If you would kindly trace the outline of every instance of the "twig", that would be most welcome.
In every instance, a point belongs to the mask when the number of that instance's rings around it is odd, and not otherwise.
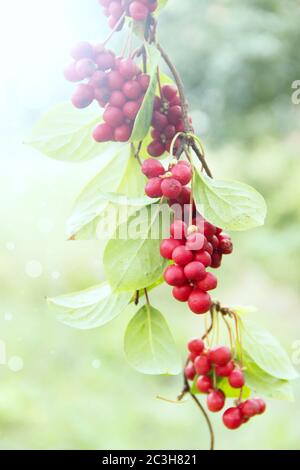
[[[126,15],[126,13],[124,13],[120,18],[119,20],[114,27],[108,36],[103,43],[103,46],[105,46],[110,40],[114,34],[118,29],[124,20]]]
[[[205,159],[205,157],[200,151],[197,146],[195,142],[193,141],[191,144],[191,145],[193,149],[200,161],[207,175],[211,178],[213,177],[212,174],[212,173]]]

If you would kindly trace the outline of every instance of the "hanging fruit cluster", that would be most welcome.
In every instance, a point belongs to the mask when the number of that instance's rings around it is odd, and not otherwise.
[[[135,21],[145,21],[151,13],[153,13],[157,8],[158,4],[157,0],[99,0],[100,5],[104,6],[104,14],[108,17],[108,21],[109,25],[112,29],[116,27],[120,30],[124,24],[124,17],[126,16],[130,17]]]

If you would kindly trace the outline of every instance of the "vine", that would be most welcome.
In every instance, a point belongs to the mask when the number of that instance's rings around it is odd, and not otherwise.
[[[70,104],[62,104],[42,117],[33,130],[29,143],[49,157],[61,160],[81,162],[104,154],[108,148],[116,148],[116,154],[110,152],[108,160],[95,177],[83,190],[76,202],[67,226],[69,240],[96,238],[104,232],[102,220],[117,214],[113,225],[110,217],[107,225],[114,228],[105,247],[103,262],[107,281],[84,291],[48,299],[59,320],[74,328],[86,329],[100,327],[125,311],[128,305],[135,305],[136,312],[126,329],[124,345],[127,360],[138,371],[147,374],[179,374],[182,370],[181,360],[172,335],[162,313],[151,304],[149,293],[164,281],[171,286],[174,299],[187,305],[194,314],[203,316],[206,326],[204,334],[188,341],[188,354],[183,373],[183,388],[177,399],[178,404],[189,394],[203,415],[210,433],[210,450],[214,449],[215,437],[208,413],[200,399],[205,394],[208,411],[215,413],[224,409],[226,401],[233,398],[233,404],[223,413],[223,423],[229,429],[237,429],[253,417],[265,413],[265,400],[250,396],[255,392],[272,398],[291,399],[290,381],[298,377],[287,355],[275,338],[252,322],[245,308],[227,308],[212,299],[211,292],[217,288],[218,279],[210,270],[220,268],[224,257],[233,253],[232,239],[225,231],[247,230],[265,224],[266,206],[263,197],[254,189],[243,183],[213,179],[201,140],[195,134],[182,79],[165,49],[156,41],[157,15],[168,2],[161,0],[100,0],[112,31],[102,43],[81,42],[72,49],[72,60],[65,69],[66,80],[77,84]],[[129,30],[121,57],[107,48],[111,38],[128,25]],[[136,34],[141,43],[137,49],[132,50],[132,34]],[[161,61],[171,72],[171,78],[161,72]],[[99,105],[104,111],[99,119]],[[167,219],[167,234],[164,226]]]

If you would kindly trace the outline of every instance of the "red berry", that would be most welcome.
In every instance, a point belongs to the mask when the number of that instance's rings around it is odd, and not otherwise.
[[[191,381],[194,380],[195,376],[196,376],[196,372],[193,364],[191,363],[189,363],[185,368],[185,376],[187,379]]]
[[[167,140],[171,139],[175,136],[176,132],[176,130],[174,126],[173,125],[169,125],[163,130],[163,134]],[[182,184],[188,184],[186,183],[182,183],[175,175],[172,175],[176,178],[174,179],[178,179]]]
[[[227,364],[231,359],[231,353],[229,348],[225,346],[216,346],[209,351],[209,358],[212,363],[216,365],[223,366]]]
[[[236,368],[231,372],[231,373],[228,378],[229,384],[234,388],[242,388],[245,384],[245,380],[243,372],[240,369]]]
[[[97,55],[95,61],[98,66],[100,70],[105,71],[111,69],[113,69],[115,65],[115,57],[113,53],[111,52],[106,51]]]
[[[191,189],[187,187],[183,187],[183,188],[182,192],[177,200],[179,204],[185,205],[189,205],[190,204],[191,194]]]
[[[167,198],[176,199],[180,194],[182,190],[182,186],[180,182],[173,178],[167,178],[162,181],[162,189],[163,195]]]
[[[222,254],[228,255],[232,253],[233,251],[233,244],[231,238],[227,236],[220,236],[219,241],[219,250],[221,250]]]
[[[201,233],[197,232],[188,236],[187,239],[186,245],[188,249],[195,251],[197,251],[203,249],[204,246],[206,241],[205,237]]]
[[[112,90],[121,90],[121,87],[122,89],[124,83],[124,79],[121,74],[117,71],[116,70],[112,70],[112,71],[108,73],[108,85],[111,91]]]
[[[184,246],[182,245],[180,246],[179,246],[173,251],[172,258],[175,263],[183,267],[192,262],[194,258],[193,253]]]
[[[140,74],[138,77],[138,82],[140,85],[143,91],[146,92],[149,86],[150,82],[150,76],[146,74]]]
[[[123,110],[123,112],[126,117],[131,120],[134,121],[138,113],[140,108],[140,104],[138,102],[134,101],[129,101],[124,105]]]
[[[199,289],[194,289],[190,296],[188,300],[189,308],[196,314],[203,314],[209,311],[211,307],[212,303],[211,298],[206,292],[204,292]]]
[[[265,412],[266,408],[266,404],[264,400],[260,398],[256,398],[254,399],[258,405],[258,406],[259,407],[258,414],[263,414]]]
[[[126,102],[126,98],[124,94],[120,91],[116,90],[112,92],[109,101],[110,101],[110,105],[115,106],[113,107],[123,108]]]
[[[72,57],[77,61],[84,58],[93,58],[94,54],[94,52],[93,48],[91,44],[87,42],[78,42],[73,48],[71,52]]]
[[[216,234],[216,227],[207,221],[204,221],[203,224],[203,232],[206,238],[209,240]]]
[[[172,255],[175,249],[180,246],[181,242],[178,240],[170,239],[166,239],[162,241],[160,247],[160,253],[163,258],[172,260]]]
[[[108,14],[118,19],[122,16],[123,12],[123,9],[121,5],[118,1],[111,1],[108,7]]]
[[[145,160],[142,165],[142,171],[145,176],[149,178],[157,177],[162,175],[166,172],[162,164],[158,161],[152,158],[148,158],[150,159]]]
[[[72,102],[75,107],[81,109],[86,107],[90,105],[94,99],[95,96],[94,89],[90,86],[86,84],[80,84],[76,89],[72,96]]]
[[[152,123],[153,126],[156,130],[163,131],[169,124],[167,117],[163,114],[157,111],[156,110],[153,114]]]
[[[184,269],[185,275],[189,281],[200,281],[204,279],[206,275],[206,273],[205,268],[203,264],[197,261],[193,261],[186,265]]]
[[[175,165],[171,170],[171,172],[174,178],[178,180],[184,186],[191,182],[192,176],[192,168],[185,165]]]
[[[162,197],[161,183],[161,179],[158,177],[153,177],[155,178],[150,178],[147,184],[146,183],[145,191],[149,198],[154,198]]]
[[[200,376],[197,381],[196,385],[199,391],[203,393],[208,393],[213,388],[213,384],[212,379],[208,376]]]
[[[168,119],[169,123],[176,125],[181,120],[182,116],[182,110],[180,106],[172,106],[169,110],[168,115]]]
[[[140,84],[135,80],[130,80],[132,81],[127,81],[123,86],[122,90],[125,95],[128,99],[134,100],[138,99],[141,95],[142,94],[142,90]]]
[[[237,429],[238,428],[242,425],[243,421],[243,417],[241,411],[238,407],[233,407],[226,410],[223,415],[223,422],[226,427],[231,430]]]
[[[209,267],[211,263],[211,257],[209,253],[206,251],[202,250],[198,252],[197,252],[195,256],[195,261],[198,261],[202,263],[205,267]]]
[[[122,111],[119,108],[111,106],[108,106],[105,110],[103,116],[104,121],[110,126],[115,128],[120,126],[124,121],[124,115]]]
[[[249,399],[240,405],[240,409],[244,418],[250,418],[258,414],[259,412],[259,406],[256,400],[252,399]]]
[[[220,377],[228,377],[234,369],[234,363],[231,361],[226,364],[227,365],[222,366],[216,365],[215,368],[216,374]]]
[[[65,67],[64,72],[65,79],[71,82],[79,82],[81,79],[78,75],[76,68],[76,62],[71,62]]]
[[[202,290],[204,291],[208,291],[216,289],[218,282],[217,278],[214,275],[210,273],[206,273],[205,277],[197,283],[197,287]]]
[[[95,71],[95,66],[94,62],[90,59],[85,58],[80,60],[76,63],[76,70],[77,74],[80,79],[80,80],[84,80],[84,79],[92,76]]]
[[[93,132],[93,138],[98,142],[105,142],[113,140],[113,130],[108,124],[104,123],[96,126]]]
[[[181,220],[175,220],[174,223],[171,224],[170,231],[171,236],[176,239],[184,239],[187,233],[187,225]]]
[[[97,100],[100,105],[100,106],[105,107],[108,102],[110,98],[110,90],[107,88],[95,88],[94,91],[95,95],[95,99]]]
[[[124,124],[120,126],[115,128],[114,135],[114,137],[115,141],[120,142],[127,142],[129,139],[131,135],[132,131],[131,127],[126,124]]]
[[[216,269],[220,267],[222,262],[222,254],[221,254],[217,252],[213,252],[212,257],[211,255],[212,260],[211,267]]]
[[[174,298],[179,301],[182,302],[187,302],[190,295],[192,291],[193,290],[191,286],[187,284],[187,285],[179,287],[174,287],[172,293]]]
[[[207,403],[208,409],[212,412],[217,412],[221,411],[225,404],[225,396],[223,391],[219,390],[214,390],[209,393],[209,394],[207,398]]]
[[[163,146],[160,141],[156,140],[153,141],[153,142],[149,144],[147,150],[149,154],[150,155],[154,157],[159,157],[164,154],[165,150],[164,144]]]
[[[186,277],[185,277],[183,268],[179,266],[173,265],[167,268],[164,274],[164,278],[167,283],[168,284],[174,287],[179,287],[185,285],[187,282]]]
[[[200,375],[205,375],[209,373],[211,369],[211,364],[208,357],[205,355],[201,355],[197,357],[196,358],[194,362],[194,366],[197,374]]]
[[[131,58],[126,58],[128,59],[123,59],[118,63],[118,67],[119,71],[124,78],[128,80],[132,79],[137,73],[138,72],[138,68],[135,63]]]
[[[162,96],[169,101],[172,101],[177,95],[178,90],[177,89],[174,85],[164,85],[162,88]]]
[[[212,258],[212,254],[214,253],[214,250],[212,244],[209,242],[208,242],[205,247],[205,251],[207,251]]]
[[[149,13],[149,9],[139,1],[134,1],[130,4],[129,8],[129,12],[131,17],[136,21],[144,21],[147,17]]]
[[[205,347],[204,343],[201,339],[195,338],[191,340],[190,340],[188,344],[188,349],[191,353],[195,353],[198,355],[199,355],[203,352]]]

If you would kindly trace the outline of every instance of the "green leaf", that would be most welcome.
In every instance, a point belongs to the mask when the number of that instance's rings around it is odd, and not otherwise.
[[[100,121],[101,111],[97,105],[91,106],[85,109],[81,110],[76,109],[71,103],[62,103],[43,115],[34,127],[30,136],[25,142],[44,154],[51,158],[63,161],[74,162],[82,162],[93,158],[100,155],[109,148],[112,148],[111,144],[100,144],[95,142],[92,136],[93,129]]]
[[[167,5],[168,1],[169,0],[158,0],[158,7],[157,11],[159,11],[165,7]]]
[[[71,327],[83,330],[96,328],[104,325],[122,313],[128,305],[131,299],[131,293],[113,293],[108,283],[104,283],[79,292],[69,294],[54,298],[49,298],[47,301],[51,309],[56,315],[59,321]]]
[[[217,388],[222,390],[225,394],[227,398],[238,398],[240,394],[240,389],[235,389],[231,387],[229,383],[227,378],[218,378],[217,383]],[[195,395],[199,394],[203,394],[203,393],[199,391],[196,384],[198,379],[198,376],[196,376],[191,386],[191,392]],[[248,386],[244,386],[246,387],[243,387],[243,396],[242,394],[243,399],[247,399],[251,394],[251,390]]]
[[[153,112],[153,107],[157,84],[157,65],[159,60],[160,54],[154,46],[148,46],[147,49],[149,68],[148,72],[150,76],[150,83],[142,104],[138,114],[135,120],[135,122],[130,140],[133,142],[141,141],[145,138],[148,133],[151,124]]]
[[[233,231],[238,231],[247,230],[264,224],[267,210],[264,198],[253,188],[245,184],[234,181],[225,181],[212,179],[202,173],[199,167],[199,162],[193,158],[197,171],[194,172],[193,185],[194,196],[198,211],[207,219],[212,223],[226,230]]]
[[[163,236],[163,228],[161,222],[161,210],[168,211],[168,217],[170,214],[169,209],[164,205],[155,204],[142,209],[133,216],[125,223],[120,226],[119,233],[126,235],[118,236],[108,242],[104,254],[104,268],[107,279],[114,291],[129,291],[141,289],[149,286],[157,282],[160,278],[167,263],[160,255],[160,243]],[[163,219],[167,215],[163,213]]]
[[[273,399],[280,400],[293,401],[294,399],[293,391],[290,382],[286,380],[279,379],[269,374],[260,368],[251,358],[246,356],[244,358],[245,374],[245,378],[248,386],[257,394],[261,394]]]
[[[276,338],[275,338],[267,331],[258,326],[257,324],[249,320],[244,319],[241,323],[243,328],[242,339],[243,348],[255,363],[263,370],[272,376],[280,379],[291,380],[295,379],[299,376],[292,364],[287,353],[282,347]]]
[[[146,305],[140,309],[130,322],[126,330],[124,345],[126,357],[131,366],[141,373],[152,375],[160,375],[164,374],[171,375],[178,375],[181,371],[181,361],[173,338],[165,319],[159,311],[151,306]]]
[[[108,213],[109,204],[119,204],[122,199],[124,204],[126,196],[130,199],[133,206],[138,206],[138,201],[134,201],[130,198],[143,198],[145,203],[144,191],[145,179],[141,172],[137,161],[129,152],[128,148],[123,148],[114,157],[110,159],[97,175],[88,183],[79,196],[73,208],[72,213],[67,223],[67,231],[68,237],[76,237],[76,239],[88,239],[95,238],[101,214],[105,211]],[[111,192],[122,193],[122,195],[113,195]]]

